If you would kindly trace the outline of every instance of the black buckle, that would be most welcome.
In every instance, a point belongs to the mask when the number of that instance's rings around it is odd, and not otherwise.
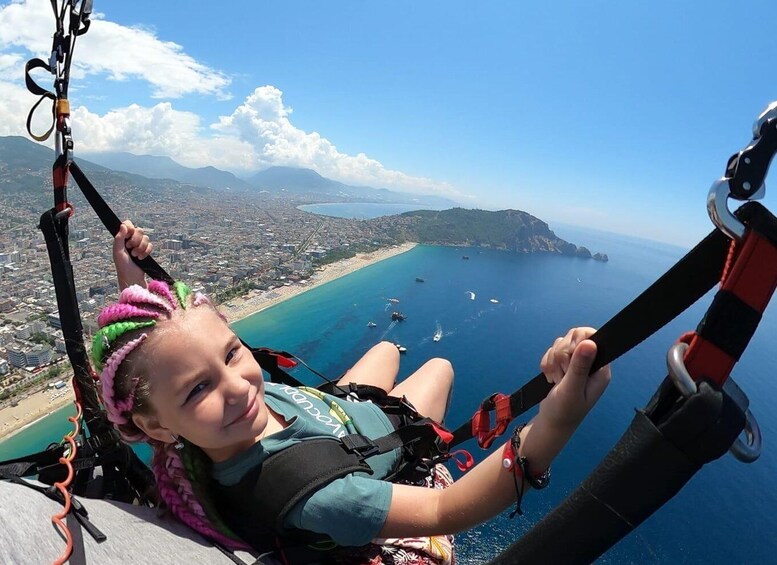
[[[360,454],[363,458],[367,458],[379,453],[379,447],[369,438],[360,434],[351,434],[343,436],[340,440],[347,452]]]

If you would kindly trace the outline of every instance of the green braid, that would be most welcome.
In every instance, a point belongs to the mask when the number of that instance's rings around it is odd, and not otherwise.
[[[212,499],[204,486],[208,482],[212,466],[212,462],[207,457],[201,449],[186,441],[185,446],[181,453],[181,459],[191,484],[197,496],[198,501],[205,511],[210,522],[219,532],[234,539],[240,539],[226,524],[222,519],[221,516],[214,506]]]
[[[104,355],[114,341],[124,334],[130,331],[146,327],[154,326],[156,322],[152,321],[140,322],[126,321],[116,322],[102,328],[95,333],[93,340],[91,353],[93,362],[98,371],[102,370]]]
[[[189,296],[192,292],[190,288],[184,283],[176,281],[173,285],[173,289],[180,305],[184,311],[187,307],[187,300]]]

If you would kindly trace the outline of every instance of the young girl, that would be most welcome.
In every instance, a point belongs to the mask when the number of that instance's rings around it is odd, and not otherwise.
[[[209,301],[178,283],[171,288],[159,281],[148,282],[127,253],[143,259],[152,248],[143,232],[126,221],[115,238],[113,250],[121,291],[120,303],[105,307],[98,319],[100,330],[94,340],[93,357],[99,370],[103,401],[109,417],[126,440],[150,442],[154,450],[153,468],[162,498],[178,518],[206,536],[232,547],[243,545],[213,508],[211,480],[225,486],[236,485],[270,455],[306,439],[357,432],[374,439],[394,431],[394,425],[373,402],[347,402],[264,381],[261,368]],[[541,368],[554,388],[540,405],[539,414],[517,432],[514,441],[496,451],[445,490],[382,481],[398,463],[399,450],[367,459],[374,474],[354,473],[330,483],[298,502],[286,517],[283,527],[324,534],[341,546],[362,546],[374,539],[434,536],[462,531],[496,516],[539,480],[611,380],[608,366],[588,376],[596,351],[591,328],[575,328],[554,342],[541,361]],[[450,364],[437,358],[395,387],[398,356],[392,344],[378,344],[341,378],[340,385],[356,382],[382,387],[392,396],[405,397],[420,413],[439,421],[443,420],[453,375]],[[518,446],[517,456],[525,458],[522,466],[503,463],[511,445]]]

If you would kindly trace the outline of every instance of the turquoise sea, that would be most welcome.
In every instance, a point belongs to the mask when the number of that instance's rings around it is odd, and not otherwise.
[[[609,263],[550,255],[522,255],[499,251],[423,246],[329,283],[236,324],[235,329],[250,343],[289,350],[332,378],[342,373],[370,346],[383,338],[403,344],[408,350],[402,361],[401,376],[406,376],[426,360],[437,355],[452,360],[457,376],[448,424],[454,426],[470,416],[480,399],[495,391],[510,392],[538,373],[539,359],[553,339],[574,325],[601,325],[635,297],[685,253],[684,249],[616,235],[564,227],[556,230],[563,239],[609,254]],[[773,355],[777,332],[777,306],[766,311],[762,324],[733,375],[746,393],[763,432],[765,449],[759,461],[747,466],[728,455],[704,468],[679,495],[609,552],[599,563],[772,563],[777,552],[777,517],[777,450],[770,448],[777,433],[777,414],[771,407],[777,399],[777,363]],[[618,439],[631,420],[635,408],[643,407],[665,374],[665,352],[679,334],[696,326],[709,302],[710,295],[650,339],[614,363],[612,385],[555,463],[551,487],[524,499],[524,516],[511,520],[505,515],[458,537],[460,563],[481,563],[516,539],[575,488]],[[0,458],[43,447],[67,429],[63,412],[1,444]],[[397,308],[407,315],[406,322],[392,324],[389,314]],[[444,332],[437,343],[432,338],[438,323]],[[477,446],[465,444],[479,458]],[[392,306],[386,299],[397,298],[399,303]]]

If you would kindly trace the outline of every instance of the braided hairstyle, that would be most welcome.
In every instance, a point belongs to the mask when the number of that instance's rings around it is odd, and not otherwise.
[[[164,443],[149,437],[132,420],[132,413],[148,414],[152,412],[149,384],[142,360],[135,352],[148,339],[148,335],[159,323],[172,318],[176,311],[203,305],[213,306],[204,294],[194,293],[183,283],[177,282],[171,287],[163,281],[151,280],[146,288],[134,284],[121,292],[118,303],[110,305],[103,309],[98,317],[99,330],[93,338],[92,359],[95,367],[100,373],[99,381],[102,401],[108,417],[125,440],[131,442],[146,441],[153,449],[152,468],[161,498],[176,517],[199,533],[225,546],[237,549],[249,548],[234,535],[218,516],[203,486],[208,477],[209,459],[197,446],[185,441],[183,450],[175,449],[172,443]]]

